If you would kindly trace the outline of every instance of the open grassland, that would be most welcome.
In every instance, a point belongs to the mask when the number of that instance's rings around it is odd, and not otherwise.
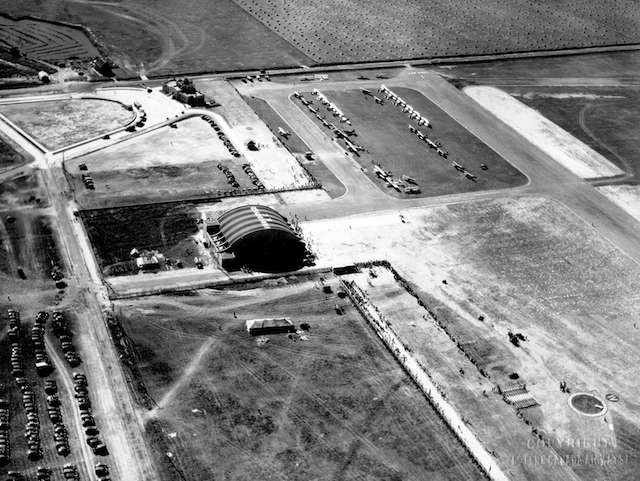
[[[512,187],[524,184],[527,178],[432,102],[415,90],[390,86],[391,90],[431,121],[432,128],[420,126],[391,101],[387,101],[382,105],[376,104],[371,96],[367,96],[358,90],[336,91],[321,91],[352,121],[352,128],[341,123],[310,93],[302,94],[309,100],[314,100],[313,105],[326,120],[346,130],[353,128],[357,134],[349,139],[367,149],[354,157],[375,183],[394,195],[408,197],[406,193],[397,193],[376,176],[372,165],[376,163],[399,179],[404,174],[415,179],[421,191],[420,197]],[[413,126],[433,140],[441,143],[443,149],[449,153],[447,160],[440,156],[423,141],[409,131],[409,125]],[[291,99],[329,136],[333,136],[332,131],[321,124],[317,117],[294,98]],[[464,166],[477,177],[476,182],[468,179],[452,165],[452,160]],[[482,164],[486,165],[487,171],[481,169]]]
[[[640,93],[636,88],[614,87],[541,87],[507,87],[507,91],[523,103],[534,109],[605,157],[636,180],[640,180],[640,138],[637,133],[640,123]]]
[[[129,123],[132,119],[132,112],[127,111],[121,104],[110,101],[90,99],[72,99],[63,100],[6,104],[0,105],[0,112],[19,127],[32,136],[48,149],[55,150],[111,131]]]
[[[353,62],[357,61],[480,54],[532,50],[541,50],[637,42],[640,13],[632,1],[578,2],[566,0],[546,4],[527,0],[475,0],[462,2],[455,0],[438,0],[427,3],[417,0],[384,2],[359,0],[346,4],[340,0],[293,2],[282,2],[275,0],[234,0],[240,5],[265,24],[320,63]]]
[[[2,3],[6,12],[23,15],[28,13],[51,19],[74,22],[89,27],[109,51],[111,55],[124,70],[124,76],[137,76],[138,72],[149,74],[173,74],[183,72],[223,71],[308,64],[313,61],[295,47],[255,19],[230,0],[189,0],[178,3],[171,0],[130,0],[114,3],[76,2],[56,0],[43,4],[37,0],[8,0]]]
[[[147,416],[148,431],[167,479],[245,479],[332,480],[336,479],[443,480],[482,479],[479,472],[446,425],[349,303],[336,295],[337,283],[333,278],[325,282],[334,292],[324,294],[319,281],[290,279],[278,287],[259,287],[238,291],[199,291],[184,295],[155,296],[116,302],[116,311],[139,353],[138,367],[149,392],[158,405]],[[302,335],[275,334],[258,339],[247,334],[243,320],[266,316],[290,316],[295,324],[308,323],[311,329]],[[336,302],[346,310],[342,316],[334,311]]]
[[[135,263],[129,253],[135,248],[139,251],[148,250],[158,250],[176,266],[179,262],[186,266],[194,266],[193,260],[198,251],[198,246],[193,237],[198,231],[196,224],[198,216],[193,206],[187,203],[176,203],[82,211],[81,216],[83,221],[100,267],[105,275],[127,274],[136,271]]]
[[[302,228],[318,255],[318,261],[340,265],[348,259],[366,260],[366,255],[387,259],[407,278],[460,345],[496,383],[510,382],[510,375],[515,372],[541,406],[530,420],[531,426],[552,440],[605,438],[617,442],[614,449],[584,448],[581,454],[622,455],[626,462],[571,466],[584,479],[627,479],[640,469],[640,410],[636,401],[640,394],[637,383],[628,373],[640,360],[640,330],[636,322],[640,315],[640,268],[594,230],[562,205],[542,199],[528,198],[451,205],[422,211],[410,210],[402,212],[403,218],[390,214],[303,224]],[[567,395],[558,388],[563,379],[572,392],[617,393],[621,401],[609,404],[606,418],[585,418],[568,408]],[[509,332],[520,333],[527,339],[517,347],[509,341]],[[560,448],[560,454],[572,453],[570,449]]]

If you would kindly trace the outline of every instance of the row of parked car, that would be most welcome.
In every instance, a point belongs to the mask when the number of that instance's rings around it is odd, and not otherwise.
[[[11,457],[10,434],[10,407],[9,402],[5,399],[0,399],[0,466],[7,465],[10,461]]]
[[[95,190],[95,187],[93,178],[90,174],[86,174],[82,173],[82,179],[84,184],[87,189],[91,190]]]
[[[230,169],[222,164],[218,164],[217,166],[219,170],[221,170],[225,175],[227,179],[227,181],[232,187],[236,189],[239,188],[239,184],[236,179],[234,175],[230,170]]]
[[[71,367],[77,367],[82,362],[80,356],[76,351],[72,341],[72,337],[73,335],[69,328],[69,323],[64,313],[55,311],[52,316],[53,319],[52,324],[54,334],[59,340],[65,358]]]
[[[46,321],[49,317],[48,313],[44,311],[41,311],[37,313],[34,325],[31,331],[31,339],[34,349],[36,371],[39,376],[46,377],[53,371],[53,367],[49,358],[46,352],[44,337]]]
[[[80,412],[83,428],[85,429],[86,441],[95,455],[105,456],[109,454],[107,447],[99,436],[100,432],[96,426],[92,411],[92,407],[88,387],[88,382],[85,374],[79,373],[73,373],[73,379],[75,396]]]
[[[54,428],[54,438],[57,455],[66,457],[70,452],[70,447],[68,437],[68,431],[63,421],[63,418],[61,410],[61,402],[58,395],[58,390],[56,381],[52,379],[45,380],[44,391],[46,396],[47,408],[49,416]]]
[[[232,155],[237,158],[241,156],[234,146],[228,138],[221,128],[211,117],[207,115],[203,115],[202,119],[209,123],[216,132],[218,137],[224,144],[227,149],[230,153]]]
[[[22,397],[22,402],[26,415],[25,436],[28,448],[27,455],[28,459],[34,461],[42,458],[42,450],[40,434],[40,419],[34,389],[25,377],[18,377],[16,382],[21,391]]]
[[[256,175],[249,163],[247,163],[242,165],[242,169],[247,175],[255,186],[260,190],[264,190],[265,186],[264,185]]]

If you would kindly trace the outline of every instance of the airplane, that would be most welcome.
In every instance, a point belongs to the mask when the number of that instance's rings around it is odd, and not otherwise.
[[[365,95],[367,95],[371,96],[372,94],[370,90],[364,88],[360,88],[361,92]]]
[[[401,178],[405,181],[412,184],[417,185],[418,183],[415,179],[407,175],[402,175]]]
[[[286,138],[291,135],[290,132],[289,132],[285,130],[281,127],[278,127],[278,132],[281,136]]]
[[[376,175],[377,176],[382,179],[385,180],[390,176],[390,173],[382,169],[379,165],[375,164],[374,165],[374,171]]]
[[[378,104],[383,105],[384,103],[385,102],[381,99],[377,97],[374,97],[375,102]]]
[[[344,133],[348,136],[357,136],[355,129],[350,129],[352,130],[345,130]]]
[[[408,127],[410,132],[415,134],[416,132],[417,134],[417,129],[411,125],[408,125]]]

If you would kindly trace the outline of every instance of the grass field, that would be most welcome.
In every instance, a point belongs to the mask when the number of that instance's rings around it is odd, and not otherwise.
[[[416,179],[421,190],[420,196],[431,196],[511,187],[524,184],[527,178],[485,144],[465,129],[447,114],[417,91],[410,89],[389,87],[393,91],[429,119],[433,128],[420,127],[389,100],[382,106],[375,103],[372,97],[363,95],[359,90],[337,91],[323,91],[327,98],[338,106],[352,122],[352,126],[358,135],[350,139],[367,149],[355,158],[378,186],[395,196],[408,197],[405,193],[397,193],[375,175],[372,162],[378,163],[384,170],[391,171],[398,179],[402,175],[407,175]],[[407,129],[409,125],[413,125],[433,140],[441,142],[449,157],[445,160]],[[477,176],[477,182],[469,180],[451,165],[451,161],[456,161]],[[321,129],[329,135],[333,135],[303,104],[297,103]],[[337,121],[317,99],[313,105],[330,122]],[[310,93],[304,93],[306,99],[315,99]],[[485,164],[489,170],[481,170],[481,164]]]
[[[76,199],[83,209],[90,209],[169,201],[211,199],[227,195],[247,189],[247,192],[258,192],[248,176],[236,163],[228,167],[233,173],[239,185],[237,191],[229,184],[223,172],[217,168],[218,163],[226,166],[227,162],[211,162],[187,163],[175,165],[153,166],[142,168],[88,171],[94,180],[95,190],[87,190],[80,175],[87,172],[77,171],[71,176]]]
[[[115,102],[89,99],[73,99],[67,100],[6,104],[0,106],[0,112],[25,131],[49,149],[54,150],[96,136],[106,133],[127,124],[132,118],[132,113],[128,111],[121,105]]]
[[[319,159],[307,160],[303,154],[311,150],[294,131],[266,101],[253,97],[244,97],[246,102],[269,128],[273,134],[291,153],[295,155],[309,173],[321,184],[323,189],[333,198],[340,196],[346,191],[345,187]],[[286,138],[282,137],[279,133],[280,127],[291,134]]]
[[[608,159],[621,169],[633,176],[634,180],[640,180],[640,140],[637,134],[640,121],[640,94],[636,88],[614,87],[601,88],[593,87],[509,87],[505,90],[522,102],[533,108]]]
[[[116,311],[141,355],[138,365],[147,388],[159,406],[148,414],[148,431],[167,479],[285,479],[292,480],[377,479],[400,480],[408,479],[463,480],[482,478],[468,456],[422,395],[353,308],[335,294],[338,285],[334,278],[327,281],[334,293],[324,294],[317,280],[288,279],[279,286],[237,291],[196,291],[188,295],[158,296],[116,302]],[[305,322],[311,326],[306,336],[269,335],[265,345],[247,334],[243,320],[263,316],[290,316],[296,325]],[[334,313],[335,303],[345,306],[344,316]]]
[[[30,156],[20,148],[12,141],[0,135],[0,169],[16,166],[31,160]]]
[[[626,51],[531,58],[464,63],[439,67],[443,75],[455,78],[461,78],[485,85],[530,85],[534,83],[543,85],[547,79],[575,78],[589,79],[606,78],[613,78],[622,84],[635,84],[635,76],[640,72],[640,53],[636,50]]]
[[[553,440],[615,437],[617,444],[614,450],[600,450],[601,454],[615,453],[627,457],[625,462],[606,465],[576,465],[571,468],[586,479],[627,479],[640,469],[640,410],[636,401],[640,394],[637,384],[627,374],[629,367],[640,361],[640,334],[636,320],[640,315],[639,268],[591,227],[562,205],[538,197],[451,205],[422,211],[403,211],[404,223],[394,214],[336,221],[303,224],[302,228],[318,255],[318,262],[331,262],[335,265],[347,258],[360,260],[368,254],[388,259],[414,286],[456,340],[497,383],[509,382],[509,374],[516,372],[540,405],[540,415],[529,420]],[[565,380],[572,392],[618,393],[621,402],[609,403],[606,418],[583,418],[568,407],[567,396],[559,390],[560,380]],[[509,331],[523,334],[527,339],[518,348],[509,341]],[[581,455],[592,453],[594,448],[583,448]],[[572,454],[565,445],[559,452]]]
[[[16,14],[34,14],[45,18],[79,23],[89,27],[110,52],[111,56],[125,69],[124,75],[135,76],[140,71],[149,75],[209,71],[221,71],[307,64],[312,63],[311,59],[252,17],[230,0],[218,0],[214,3],[204,0],[188,0],[178,4],[169,0],[128,0],[116,3],[71,2],[57,0],[43,4],[37,0],[8,0],[2,4],[6,12]]]
[[[84,209],[88,209],[140,203],[201,198],[213,198],[234,190],[217,164],[221,164],[232,172],[239,185],[238,189],[253,189],[257,188],[241,167],[248,161],[243,157],[235,158],[229,152],[209,124],[199,118],[191,118],[176,124],[177,128],[166,127],[113,145],[90,154],[78,157],[65,162],[65,169],[74,186],[76,198]],[[87,190],[82,180],[83,173],[94,178],[95,190]],[[87,167],[86,171],[78,169],[82,163]]]
[[[191,236],[199,232],[195,222],[198,216],[193,206],[187,203],[177,203],[173,204],[165,204],[82,211],[81,216],[83,221],[100,267],[105,275],[129,274],[136,271],[135,264],[129,254],[134,247],[139,251],[148,250],[158,250],[168,259],[172,259],[174,267],[179,261],[185,266],[194,266],[193,258],[199,253],[198,245]]]

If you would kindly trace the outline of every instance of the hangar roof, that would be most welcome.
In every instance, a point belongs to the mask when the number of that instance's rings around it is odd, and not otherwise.
[[[221,232],[226,240],[229,249],[232,249],[234,245],[249,235],[256,232],[272,230],[278,231],[293,239],[299,240],[298,236],[289,225],[284,217],[276,211],[266,206],[258,205],[247,205],[238,207],[225,212],[218,217]]]

